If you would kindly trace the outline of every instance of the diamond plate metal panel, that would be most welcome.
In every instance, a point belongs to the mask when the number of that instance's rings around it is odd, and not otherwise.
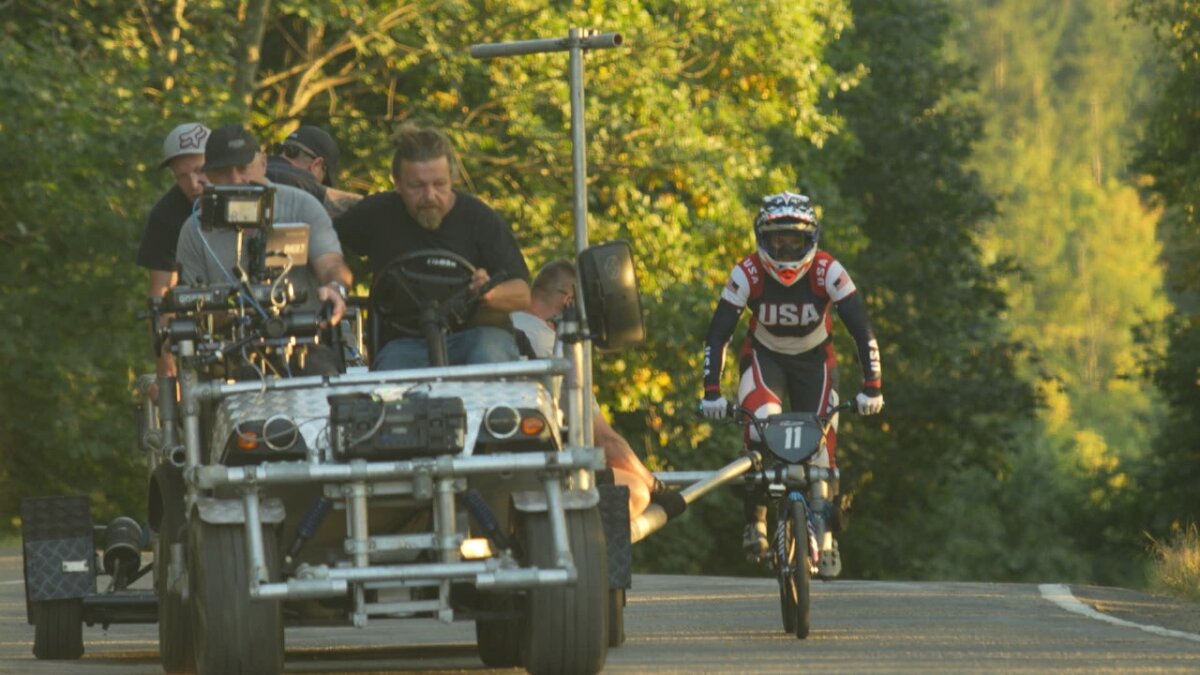
[[[95,592],[95,555],[89,499],[85,496],[48,496],[25,498],[21,502],[22,533],[26,590],[30,601],[79,598]]]
[[[91,533],[86,538],[78,537],[66,539],[48,539],[24,542],[25,579],[29,600],[34,601],[79,598],[95,593],[95,553]],[[79,568],[82,561],[83,571],[68,572],[64,567]]]
[[[609,587],[613,589],[627,589],[631,587],[632,562],[632,548],[630,532],[628,502],[630,489],[620,485],[604,484],[597,486],[600,496],[600,513],[605,533],[608,556]]]
[[[87,496],[61,496],[29,497],[21,500],[22,537],[24,541],[35,541],[40,540],[92,536],[92,522],[90,514],[90,502]]]
[[[328,438],[329,396],[334,394],[373,393],[388,401],[399,399],[410,393],[439,397],[457,397],[463,400],[467,415],[467,432],[463,457],[472,455],[484,414],[488,408],[499,405],[537,409],[544,414],[554,435],[559,435],[558,416],[546,389],[537,381],[440,381],[428,383],[330,387],[235,394],[225,398],[219,406],[211,438],[212,448],[223,448],[234,429],[244,422],[261,421],[278,414],[287,415],[296,423],[309,447],[318,449],[327,462],[332,458]]]

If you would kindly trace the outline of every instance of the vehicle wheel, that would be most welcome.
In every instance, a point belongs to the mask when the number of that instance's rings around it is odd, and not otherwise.
[[[597,673],[604,667],[608,645],[607,552],[598,508],[565,512],[569,547],[578,573],[574,585],[534,587],[528,594],[521,644],[522,662],[530,673]],[[544,569],[555,567],[556,557],[548,514],[543,513],[523,514],[521,521],[521,538],[528,564]]]
[[[284,639],[280,603],[276,600],[250,600],[247,565],[248,555],[245,544],[244,525],[214,525],[196,519],[191,523],[188,561],[190,597],[189,601],[196,669],[200,675],[255,675],[281,672],[283,667]],[[273,528],[264,526],[263,531],[265,559],[271,581],[277,580],[279,567],[278,543]]]
[[[79,659],[84,651],[82,633],[82,599],[70,599],[33,602],[32,608],[35,630],[33,652],[36,658],[46,660],[70,660]]]
[[[182,509],[177,505],[173,508],[166,504],[162,517],[155,549],[154,568],[154,581],[158,602],[158,629],[161,665],[166,673],[185,673],[194,671],[194,658],[190,618],[181,592],[170,592],[168,572],[171,561],[172,544],[183,541],[184,528]]]
[[[521,666],[520,646],[521,642],[521,622],[510,618],[476,620],[475,625],[478,652],[483,663],[490,668],[512,668]],[[505,610],[512,610],[514,604],[513,595],[504,595],[489,599],[486,604],[488,609]]]
[[[806,639],[810,630],[810,590],[811,566],[808,548],[807,515],[803,503],[799,501],[781,504],[780,508],[787,510],[781,512],[778,526],[783,530],[782,540],[777,534],[775,542],[776,571],[778,576],[783,624],[786,632],[795,634],[798,639]]]

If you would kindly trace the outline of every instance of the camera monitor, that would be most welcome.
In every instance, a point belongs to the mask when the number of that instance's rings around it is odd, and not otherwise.
[[[200,220],[205,229],[258,229],[269,230],[273,219],[274,196],[275,192],[274,187],[257,185],[207,185],[203,191]]]

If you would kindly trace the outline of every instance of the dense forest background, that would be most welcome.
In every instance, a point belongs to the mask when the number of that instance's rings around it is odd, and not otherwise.
[[[480,62],[467,55],[473,43],[565,36],[572,25],[623,33],[627,47],[588,54],[586,65],[591,239],[628,238],[636,250],[650,339],[636,352],[596,357],[599,398],[615,423],[657,469],[717,468],[738,454],[738,432],[697,419],[701,341],[729,268],[754,247],[749,223],[760,194],[790,188],[811,194],[826,226],[821,245],[845,263],[868,301],[882,349],[887,407],[880,417],[843,419],[840,440],[843,487],[856,493],[854,519],[841,540],[847,576],[873,578],[1081,581],[1141,585],[1148,541],[1198,519],[1193,487],[1200,478],[1196,236],[1200,154],[1200,10],[1185,1],[766,0],[741,7],[683,0],[562,3],[558,12],[532,1],[175,0],[167,4],[74,0],[0,7],[0,310],[0,531],[14,531],[21,496],[86,491],[97,519],[143,511],[144,474],[134,440],[132,378],[152,368],[145,325],[137,320],[147,282],[132,262],[146,213],[172,179],[157,167],[162,136],[181,121],[244,122],[272,147],[300,122],[325,126],[343,147],[341,184],[362,193],[390,189],[388,135],[405,119],[436,120],[454,139],[464,160],[464,186],[496,206],[511,222],[532,267],[572,252],[566,55],[553,54]],[[717,492],[635,549],[639,569],[659,572],[756,573],[740,559],[740,507],[731,493]],[[850,344],[839,334],[843,396],[854,395],[858,372]]]

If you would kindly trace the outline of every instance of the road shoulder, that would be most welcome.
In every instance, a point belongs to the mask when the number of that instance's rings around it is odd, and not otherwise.
[[[1071,584],[1069,588],[1074,596],[1083,604],[1101,613],[1138,624],[1158,626],[1172,630],[1200,635],[1200,604],[1190,602],[1168,596],[1156,595],[1119,588]]]

